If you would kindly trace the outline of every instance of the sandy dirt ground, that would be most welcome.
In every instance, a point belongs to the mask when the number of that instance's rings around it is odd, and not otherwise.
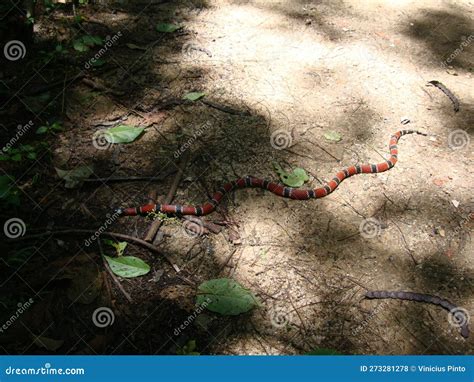
[[[277,180],[273,162],[278,162],[286,168],[303,167],[311,177],[306,185],[314,188],[333,178],[336,171],[356,163],[378,163],[387,158],[390,135],[400,129],[417,129],[429,135],[408,135],[400,139],[397,166],[385,173],[352,177],[325,199],[294,202],[260,190],[241,190],[227,197],[215,213],[202,219],[207,222],[227,222],[217,235],[202,229],[199,236],[184,230],[182,219],[165,221],[155,243],[182,271],[177,276],[168,262],[136,246],[128,250],[151,264],[155,276],[121,281],[134,300],[130,303],[110,280],[108,305],[112,305],[117,320],[105,334],[90,324],[90,312],[104,304],[104,297],[89,305],[63,306],[61,311],[81,329],[72,330],[68,321],[51,316],[31,332],[56,338],[66,331],[63,352],[146,353],[172,353],[194,338],[201,354],[303,354],[322,347],[346,354],[473,354],[473,337],[463,338],[445,310],[433,305],[407,301],[363,299],[366,290],[403,290],[442,296],[474,315],[474,247],[471,237],[474,208],[473,149],[474,96],[473,89],[474,27],[472,1],[229,1],[147,3],[117,9],[111,17],[109,7],[98,7],[90,19],[107,23],[108,34],[121,31],[122,37],[106,57],[117,65],[119,71],[99,76],[113,92],[93,92],[85,84],[75,83],[68,94],[65,128],[52,143],[52,162],[70,167],[94,163],[96,177],[167,175],[188,157],[174,203],[203,203],[221,183],[247,174]],[[98,227],[113,207],[146,204],[152,191],[157,189],[157,200],[162,202],[172,185],[174,174],[158,182],[97,183],[68,192],[50,170],[48,190],[29,193],[34,203],[57,202],[36,220],[35,212],[23,217],[29,224]],[[216,277],[231,277],[255,293],[262,306],[238,317],[223,317],[204,311],[181,335],[173,335],[173,328],[192,312],[197,284]],[[132,144],[100,150],[90,142],[100,123],[125,115],[129,124],[148,126],[144,135]],[[91,259],[103,270],[98,250],[68,238],[61,242],[51,238],[40,247],[49,264],[57,265],[61,257]],[[142,217],[125,217],[115,222],[111,230],[143,238],[151,221]],[[200,91],[219,109],[201,102],[161,108],[164,99],[177,99],[187,92]],[[185,25],[185,31],[156,41],[155,25],[160,21]],[[452,102],[438,89],[426,84],[433,79],[444,83],[460,100],[460,112],[454,112]],[[34,258],[18,272],[24,281],[39,264]],[[8,351],[36,351],[24,344],[2,347]],[[338,143],[324,137],[333,130],[343,138]],[[14,277],[3,286],[19,288],[23,283]],[[147,48],[143,50],[126,48],[128,42]],[[50,25],[39,23],[39,31],[46,34]]]

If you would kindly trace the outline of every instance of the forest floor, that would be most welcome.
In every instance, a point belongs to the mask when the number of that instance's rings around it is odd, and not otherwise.
[[[263,1],[226,0],[161,2],[140,0],[129,6],[80,6],[81,23],[75,22],[71,10],[58,8],[39,17],[35,26],[36,43],[21,66],[18,61],[3,68],[1,77],[15,95],[2,100],[2,139],[10,140],[16,126],[33,121],[33,129],[58,120],[63,129],[46,135],[47,148],[37,143],[39,135],[27,133],[20,143],[34,146],[37,158],[2,162],[2,174],[12,176],[23,204],[9,209],[4,219],[21,219],[27,229],[22,239],[6,240],[0,264],[2,320],[6,322],[30,297],[32,301],[0,335],[0,350],[5,353],[118,354],[180,354],[192,340],[201,354],[304,354],[321,348],[345,354],[473,354],[474,337],[463,338],[446,311],[437,306],[409,301],[363,299],[367,290],[402,290],[441,296],[474,315],[473,172],[472,128],[474,121],[473,67],[474,63],[472,1],[341,1]],[[145,217],[125,217],[105,223],[115,207],[130,207],[166,199],[180,165],[184,170],[173,203],[201,204],[223,183],[247,174],[277,181],[274,161],[286,168],[304,167],[310,177],[307,187],[318,187],[342,168],[359,163],[378,163],[387,157],[390,135],[400,129],[424,130],[430,136],[408,135],[400,140],[397,166],[382,174],[352,176],[327,198],[294,202],[257,189],[240,190],[226,198],[216,212],[203,218],[198,236],[184,229],[182,219],[165,219],[154,243],[166,257],[129,243],[124,254],[139,257],[152,266],[149,275],[115,281],[105,267],[100,251],[114,254],[112,246],[83,243],[87,236],[46,234],[31,242],[30,235],[67,228],[95,230],[99,227],[143,239],[152,223]],[[231,278],[254,293],[262,305],[243,315],[225,317],[205,310],[176,334],[176,330],[195,312],[196,287],[208,279]],[[99,146],[93,137],[100,129],[122,123],[146,128],[134,143]],[[114,40],[95,67],[87,64],[100,47],[78,54],[70,43],[85,34]],[[54,169],[71,169],[93,164],[92,181],[68,190]],[[100,329],[90,318],[101,307],[111,308],[114,324]],[[427,82],[441,81],[461,100],[457,114],[447,96]],[[173,33],[159,33],[155,27],[162,22],[183,26]],[[183,94],[196,91],[207,94],[202,100],[182,103]],[[151,181],[110,181],[110,177],[161,177]],[[69,49],[67,54],[54,52],[58,43]],[[276,136],[286,142],[277,148]]]

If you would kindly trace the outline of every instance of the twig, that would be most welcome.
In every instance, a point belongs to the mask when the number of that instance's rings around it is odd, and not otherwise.
[[[107,236],[124,240],[141,246],[151,251],[164,257],[171,265],[178,274],[180,271],[179,267],[173,263],[169,256],[163,253],[155,246],[141,239],[124,234],[117,233],[113,232],[103,232],[101,234],[98,230],[76,229],[68,229],[62,229],[55,231],[48,231],[41,233],[32,235],[24,236],[20,238],[7,241],[12,243],[23,240],[29,240],[39,238],[50,235],[62,235],[75,234],[79,235],[86,234],[94,235],[97,234]]]
[[[338,161],[339,162],[342,160],[338,158],[325,149],[319,145],[313,142],[308,140],[307,142],[308,142],[313,145],[317,147],[323,151],[334,159]]]
[[[103,261],[105,267],[108,272],[117,286],[123,294],[127,300],[131,303],[133,302],[132,298],[131,298],[130,294],[128,294],[123,287],[120,282],[111,269],[110,266],[104,256],[104,254],[101,242],[100,243],[100,239],[98,242],[100,254],[101,254]]]
[[[111,178],[113,177],[107,178],[92,178],[83,180],[84,182],[88,182],[90,183],[95,182],[108,183],[112,182],[143,181],[149,181],[162,180],[175,173],[178,170],[171,170],[170,172],[161,176],[151,177],[141,176],[119,177]]]
[[[214,102],[207,100],[201,100],[202,103],[210,107],[229,114],[236,115],[251,115],[247,112],[244,112],[236,110],[227,106],[218,104]]]
[[[237,250],[237,248],[234,248],[221,265],[217,273],[218,274],[225,268]]]
[[[174,179],[170,189],[163,203],[164,204],[169,204],[173,201],[177,188],[180,184],[183,173],[189,159],[189,154],[187,150],[184,154],[178,167],[177,173]],[[158,231],[162,224],[162,221],[158,219],[154,220],[147,233],[144,240],[147,242],[153,242],[158,232]]]
[[[406,250],[410,256],[415,265],[415,266],[419,264],[418,263],[413,254],[407,243],[403,232],[395,221],[391,220],[391,221],[396,227],[400,233]]]

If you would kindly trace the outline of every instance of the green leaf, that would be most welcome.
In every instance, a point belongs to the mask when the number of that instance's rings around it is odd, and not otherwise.
[[[15,154],[11,156],[11,160],[16,161],[21,161],[22,157],[21,153],[16,153],[18,154]]]
[[[325,133],[324,134],[324,138],[330,141],[337,142],[339,142],[342,138],[342,136],[338,133],[334,131],[329,131]]]
[[[134,141],[144,130],[144,128],[138,128],[133,126],[125,125],[119,125],[119,126],[111,128],[105,130],[104,135],[106,139],[109,143],[129,143]]]
[[[100,67],[106,64],[106,61],[102,59],[99,59],[92,61],[91,66],[94,67]]]
[[[173,24],[163,23],[161,23],[156,26],[156,30],[159,32],[164,33],[172,33],[181,28],[181,26]]]
[[[65,188],[74,188],[82,184],[84,180],[88,178],[93,172],[93,168],[90,166],[81,166],[71,170],[63,170],[58,168],[54,168],[61,179],[65,180]]]
[[[141,276],[147,274],[150,270],[150,266],[140,259],[136,257],[130,256],[125,256],[117,258],[112,258],[104,255],[105,258],[110,266],[111,270],[117,275],[121,277],[127,278],[131,278]]]
[[[20,145],[19,148],[21,152],[30,152],[34,151],[34,147],[30,145]]]
[[[122,256],[124,251],[127,246],[127,242],[116,242],[106,239],[108,240],[104,240],[105,243],[115,248],[118,257]]]
[[[36,130],[36,134],[43,134],[47,132],[48,131],[48,127],[46,126],[42,126],[40,127]]]
[[[190,340],[186,345],[181,348],[178,348],[176,352],[177,355],[200,355],[200,353],[195,351],[196,349],[196,341],[194,340]]]
[[[36,152],[31,152],[27,153],[27,158],[31,160],[35,160],[37,157],[37,156]]]
[[[235,281],[231,279],[221,278],[223,279],[215,279],[204,282],[198,287],[197,304],[199,306],[205,306],[208,310],[225,315],[237,315],[246,312],[259,305],[259,303],[254,295]]]
[[[82,39],[81,39],[84,44],[90,47],[92,47],[95,45],[99,45],[103,44],[103,40],[99,36],[95,36],[85,35],[87,36],[83,36]]]
[[[51,125],[51,129],[58,131],[61,131],[62,129],[62,127],[60,123],[56,122],[55,122]]]
[[[317,348],[305,354],[306,355],[341,355],[343,354],[333,349],[325,348]]]
[[[92,40],[95,44],[96,45],[101,45],[105,42],[104,41],[100,36],[92,36]]]
[[[281,181],[286,185],[290,187],[301,187],[305,182],[309,180],[309,178],[306,172],[303,168],[296,168],[290,173],[284,171],[278,163],[273,163],[274,167],[276,171],[280,177]]]
[[[183,99],[192,101],[196,101],[200,99],[206,95],[205,93],[201,92],[189,92],[191,93],[187,93],[183,98]]]
[[[85,52],[89,50],[90,49],[80,38],[79,40],[75,40],[73,43],[73,48],[77,51],[81,52]]]

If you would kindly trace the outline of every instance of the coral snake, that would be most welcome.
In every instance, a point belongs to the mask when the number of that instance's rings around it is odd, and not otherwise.
[[[377,164],[370,164],[354,165],[340,171],[336,174],[334,178],[321,187],[313,189],[307,189],[286,187],[283,185],[259,178],[248,176],[229,182],[224,185],[212,196],[211,200],[201,205],[193,206],[158,204],[148,204],[140,207],[124,208],[119,208],[115,210],[115,214],[119,216],[127,216],[146,215],[150,213],[158,213],[182,215],[192,215],[201,216],[209,214],[213,212],[226,194],[237,189],[252,187],[261,188],[269,191],[279,196],[299,200],[305,200],[313,198],[321,198],[326,196],[333,192],[343,180],[357,174],[366,174],[384,172],[392,168],[396,163],[398,159],[397,143],[401,136],[412,134],[428,135],[414,130],[402,130],[395,133],[391,136],[389,147],[391,157],[387,160]]]

